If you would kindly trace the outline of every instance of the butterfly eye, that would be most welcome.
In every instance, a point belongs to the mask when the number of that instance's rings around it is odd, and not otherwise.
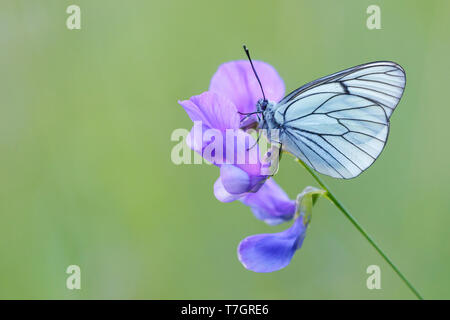
[[[267,100],[263,100],[261,104],[261,108],[263,112],[266,108],[268,104],[268,101]]]

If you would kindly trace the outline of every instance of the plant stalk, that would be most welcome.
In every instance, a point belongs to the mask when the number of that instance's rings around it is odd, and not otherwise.
[[[375,249],[391,267],[403,281],[407,286],[414,294],[418,299],[423,300],[423,298],[421,295],[391,260],[357,221],[334,195],[328,187],[316,173],[304,163],[302,161],[298,160],[306,169],[313,177],[317,182],[326,192],[326,196],[347,218]]]

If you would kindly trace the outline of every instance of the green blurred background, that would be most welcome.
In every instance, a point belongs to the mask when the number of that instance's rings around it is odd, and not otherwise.
[[[243,268],[237,259],[236,246],[247,235],[283,230],[287,225],[270,227],[254,218],[248,208],[239,203],[223,204],[215,199],[212,190],[219,169],[206,165],[174,165],[170,160],[172,130],[191,127],[191,122],[177,101],[207,90],[211,76],[222,62],[245,58],[241,45],[246,42],[255,58],[271,63],[278,71],[289,90],[324,75],[373,60],[395,60],[405,68],[408,79],[405,94],[393,116],[389,143],[379,160],[363,175],[347,182],[324,177],[336,194],[426,298],[450,298],[450,232],[449,103],[450,1],[221,1],[130,1],[46,0],[32,1],[2,0],[0,7],[0,298],[199,299],[407,299],[415,298],[396,275],[337,209],[323,199],[317,204],[305,243],[287,268],[271,274],[255,274]],[[301,166],[285,155],[277,180],[292,197],[314,181]],[[82,290],[66,290],[66,268],[73,263],[81,267]],[[366,289],[366,268],[374,263],[382,269],[381,290]],[[382,30],[368,30],[366,8],[373,3],[381,7]],[[72,4],[81,6],[81,30],[66,29],[67,7]]]

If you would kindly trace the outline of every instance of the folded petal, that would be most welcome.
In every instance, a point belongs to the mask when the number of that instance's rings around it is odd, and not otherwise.
[[[236,130],[234,133],[235,137],[232,142],[234,142],[232,147],[231,143],[227,147],[228,151],[232,151],[227,158],[227,163],[234,164],[252,176],[256,176],[261,175],[262,170],[262,166],[259,146],[254,138],[248,133],[241,130]],[[233,146],[235,148],[231,150]]]
[[[229,136],[226,137],[226,144],[224,153],[226,163],[233,166],[222,166],[221,173],[222,181],[226,189],[233,194],[251,192],[257,192],[264,183],[268,177],[267,173],[263,169],[263,165],[261,162],[259,146],[251,135],[241,130],[235,130],[234,133],[235,137],[231,139],[234,144],[229,144],[230,140]]]
[[[250,191],[250,177],[248,173],[234,165],[222,165],[220,169],[220,177],[223,185],[226,191],[232,194],[241,194]]]
[[[224,187],[222,181],[220,176],[216,181],[214,185],[214,194],[217,199],[222,202],[231,202],[239,199],[239,198],[243,196],[239,194],[232,194],[227,191]]]
[[[214,193],[217,199],[222,202],[231,202],[240,199],[250,193],[257,192],[263,185],[267,177],[263,176],[252,176],[237,166],[233,165],[225,164],[220,167],[220,177],[216,181],[214,185]]]
[[[238,111],[245,113],[256,111],[256,102],[263,97],[259,85],[248,60],[239,60],[222,64],[211,79],[210,90],[224,95],[234,103]],[[283,98],[285,90],[284,82],[280,77],[275,69],[270,65],[264,62],[254,60],[253,63],[260,79],[267,99],[274,101],[278,101]]]
[[[246,269],[256,272],[271,272],[279,270],[287,266],[290,262],[296,250],[300,248],[303,242],[306,233],[307,225],[304,224],[304,219],[300,216],[295,220],[293,225],[288,229],[279,233],[254,235],[246,238],[238,245],[238,258]]]
[[[292,219],[296,210],[296,204],[295,200],[291,200],[279,185],[271,177],[261,187],[256,193],[249,193],[240,199],[245,205],[249,206],[256,217],[257,218],[264,221],[270,225],[275,225]]]
[[[240,118],[236,108],[232,101],[225,96],[212,92],[208,91],[199,95],[191,97],[189,100],[179,101],[179,103],[185,110],[193,122],[200,121],[207,127],[222,130],[233,128],[239,128],[240,124]]]
[[[201,155],[203,154],[203,149],[207,146],[207,142],[204,141],[203,136],[203,132],[204,132],[210,128],[206,126],[200,121],[195,121],[193,126],[186,138],[186,143],[191,149],[195,151]]]

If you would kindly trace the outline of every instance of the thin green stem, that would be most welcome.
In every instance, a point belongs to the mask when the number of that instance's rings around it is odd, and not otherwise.
[[[310,168],[301,161],[299,161],[314,178],[323,189],[327,192],[327,196],[332,203],[345,215],[356,228],[367,240],[376,250],[383,258],[392,268],[408,287],[414,294],[417,298],[423,300],[423,298],[419,292],[415,288],[407,279],[403,274],[391,260],[376,243],[373,239],[363,228],[341,203],[333,194],[327,186],[317,174]]]

